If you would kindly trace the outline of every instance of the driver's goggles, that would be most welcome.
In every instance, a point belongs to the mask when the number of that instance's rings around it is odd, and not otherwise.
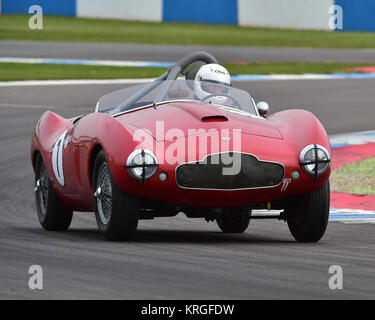
[[[226,94],[226,96],[229,92],[229,88],[230,89],[228,86],[219,84],[203,82],[201,85],[203,91],[213,94]]]

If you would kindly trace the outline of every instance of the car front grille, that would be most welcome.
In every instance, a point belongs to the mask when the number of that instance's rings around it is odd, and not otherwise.
[[[274,187],[280,184],[284,177],[284,166],[279,163],[258,160],[255,156],[250,154],[229,152],[225,153],[215,154],[207,156],[204,161],[186,163],[179,165],[176,169],[176,181],[179,186],[183,188],[196,189],[209,189],[224,190],[261,188]],[[228,156],[233,157],[233,162],[229,165]]]

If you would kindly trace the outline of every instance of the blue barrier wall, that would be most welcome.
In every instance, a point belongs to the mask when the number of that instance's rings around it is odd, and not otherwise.
[[[43,14],[55,15],[72,16],[76,16],[76,0],[1,0],[1,14],[28,14],[29,7],[33,5],[37,5],[41,6],[43,10]]]
[[[237,0],[163,0],[163,21],[174,22],[192,22],[214,24],[227,24],[238,25],[238,11]]]
[[[375,0],[335,0],[335,4],[341,6],[343,10],[343,31],[375,31]]]
[[[93,10],[93,4],[88,0],[1,0],[1,14],[27,14],[30,6],[35,5],[41,5],[44,14],[50,15],[73,16],[115,18],[120,18],[138,20],[180,22],[191,22],[211,24],[220,24],[261,26],[267,23],[268,19],[272,19],[270,26],[282,28],[285,24],[279,9],[280,1],[267,1],[268,8],[263,0],[151,0],[158,10],[151,9],[142,2],[131,0],[121,0],[121,5],[125,12],[119,14],[119,7],[104,0],[95,2],[97,8],[94,15]],[[327,6],[334,4],[341,6],[343,10],[343,31],[375,31],[375,0],[332,0],[313,2],[318,6],[314,12],[307,10],[309,1],[305,0],[307,4],[296,8],[294,0],[282,0],[283,8],[294,8],[296,16],[310,14],[310,19],[318,20],[318,16],[323,18],[318,27],[311,25],[311,29],[328,29],[328,14]],[[302,26],[292,19],[288,27],[298,29]],[[327,14],[327,26],[323,16]],[[254,17],[250,16],[255,12],[260,12]],[[79,7],[81,12],[76,12]],[[259,17],[265,19],[255,19]],[[114,0],[113,3],[119,3]]]

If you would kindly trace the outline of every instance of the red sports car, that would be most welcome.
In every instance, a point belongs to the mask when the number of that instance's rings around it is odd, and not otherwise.
[[[180,212],[191,218],[203,218],[207,221],[216,221],[222,232],[239,233],[246,231],[250,220],[274,218],[286,221],[292,234],[297,241],[308,242],[318,241],[326,230],[329,213],[330,192],[329,183],[331,151],[327,134],[318,119],[308,111],[294,109],[267,115],[268,105],[263,102],[255,104],[253,98],[245,91],[211,82],[197,82],[194,76],[201,64],[218,63],[213,56],[204,52],[195,52],[185,57],[154,81],[123,89],[106,95],[100,99],[92,113],[70,119],[66,119],[52,112],[43,113],[32,136],[31,159],[35,174],[35,187],[36,205],[39,221],[46,230],[67,230],[70,225],[73,211],[94,211],[100,232],[109,240],[128,240],[135,235],[139,219],[150,219],[176,215]],[[204,98],[199,98],[196,91],[197,85],[212,93]],[[280,210],[277,215],[268,213],[270,209]],[[264,209],[262,214],[254,214],[258,209]]]

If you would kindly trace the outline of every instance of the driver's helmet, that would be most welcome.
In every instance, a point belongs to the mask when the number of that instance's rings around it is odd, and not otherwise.
[[[215,104],[224,105],[227,100],[228,95],[231,83],[230,79],[230,75],[226,68],[218,64],[207,64],[200,67],[200,68],[195,77],[194,84],[194,92],[196,97],[202,101],[210,102]],[[212,95],[212,97],[206,98]]]

